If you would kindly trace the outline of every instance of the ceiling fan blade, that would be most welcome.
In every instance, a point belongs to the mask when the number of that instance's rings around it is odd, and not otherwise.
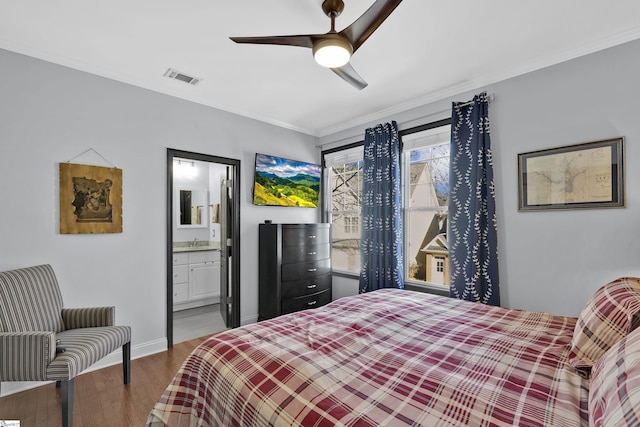
[[[355,52],[369,37],[386,19],[401,2],[403,0],[377,0],[368,10],[349,26],[340,32],[350,40],[353,47],[353,52]]]
[[[261,44],[278,45],[286,45],[304,47],[309,48],[313,48],[313,37],[320,37],[323,35],[291,35],[289,36],[274,36],[252,37],[230,37],[231,40],[237,43]]]
[[[331,70],[344,80],[353,86],[360,90],[364,89],[368,84],[355,70],[349,62],[343,66],[336,68],[331,68]]]

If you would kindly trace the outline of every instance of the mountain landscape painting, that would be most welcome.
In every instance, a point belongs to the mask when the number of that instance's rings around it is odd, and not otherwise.
[[[254,204],[259,205],[306,207],[315,209],[318,205],[321,175],[321,165],[292,160],[258,153],[256,159],[254,189]]]

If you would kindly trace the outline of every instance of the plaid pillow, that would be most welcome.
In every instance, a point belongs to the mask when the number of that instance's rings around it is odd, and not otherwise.
[[[615,426],[640,426],[640,329],[631,333],[616,344],[597,361],[592,370],[592,379],[589,392],[589,402],[588,407],[590,427]]]
[[[634,316],[640,312],[640,278],[625,277],[616,280],[603,286],[596,291],[580,315],[576,324],[571,344],[571,350],[569,356],[569,362],[577,368],[590,368],[610,348],[629,333],[635,325]]]

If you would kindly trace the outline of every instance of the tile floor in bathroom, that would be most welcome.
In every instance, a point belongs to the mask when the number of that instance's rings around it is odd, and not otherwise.
[[[215,304],[179,311],[173,313],[173,340],[174,344],[201,337],[208,336],[227,329],[219,311],[219,304]]]

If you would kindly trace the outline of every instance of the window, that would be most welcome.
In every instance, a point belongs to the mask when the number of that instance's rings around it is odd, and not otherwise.
[[[447,230],[449,183],[450,126],[446,125],[403,135],[404,207],[405,247],[406,279],[420,283],[427,283],[445,286],[449,285],[448,268],[448,249]]]
[[[327,187],[330,192],[323,200],[328,200],[328,220],[332,225],[332,266],[334,270],[359,273],[360,267],[360,221],[362,186],[363,146],[359,146],[324,154],[325,178],[327,185],[323,186],[326,192]]]
[[[359,216],[356,216],[352,215],[350,216],[345,216],[344,220],[345,222],[345,233],[348,234],[359,234]]]
[[[449,182],[449,166],[450,120],[401,132],[403,147],[401,171],[402,171],[405,247],[405,281],[417,284],[429,284],[448,287],[449,279],[447,230]],[[332,224],[332,263],[335,271],[358,274],[360,267],[360,220],[362,185],[362,166],[363,150],[362,143],[323,152],[325,180],[324,193],[326,220]]]

